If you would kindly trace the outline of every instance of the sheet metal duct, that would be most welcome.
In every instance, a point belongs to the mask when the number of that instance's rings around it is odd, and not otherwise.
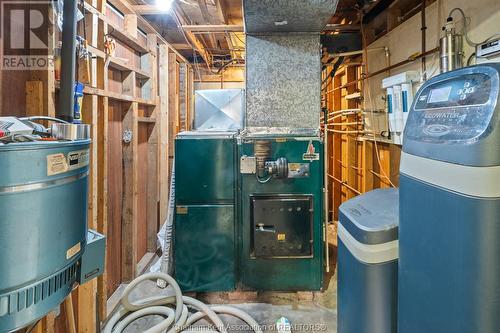
[[[321,86],[320,33],[335,12],[338,0],[243,0],[244,14],[247,37],[246,42],[246,125],[248,129],[265,127],[294,129],[310,129],[317,130],[319,126],[321,101],[320,92]]]
[[[277,32],[321,32],[332,16],[335,12],[337,6],[338,0],[243,0],[246,34]]]
[[[194,130],[233,130],[242,129],[243,125],[244,113],[243,97],[244,91],[241,89],[219,89],[215,90],[199,90],[195,92],[195,103]]]
[[[247,127],[274,127],[319,129],[320,116],[320,89],[321,71],[319,34],[298,34],[286,34],[247,36],[246,43],[247,56],[246,63],[247,68],[246,73]]]

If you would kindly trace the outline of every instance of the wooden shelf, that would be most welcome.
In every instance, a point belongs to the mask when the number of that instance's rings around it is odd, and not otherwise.
[[[109,59],[109,67],[112,68],[116,69],[120,71],[131,71],[134,70],[129,67],[131,66],[128,66],[128,61],[127,61],[123,59],[110,56]]]
[[[137,79],[146,80],[150,79],[151,77],[150,73],[147,72],[141,69],[134,69],[134,70],[136,73],[136,77]]]
[[[136,72],[136,76],[138,79],[147,80],[151,78],[151,75],[142,69],[132,68],[128,65],[128,61],[125,60],[120,58],[114,57],[109,57],[110,61],[109,63],[109,67],[116,69],[120,71],[132,71]]]
[[[141,53],[147,53],[150,51],[145,47],[147,46],[142,45],[137,38],[132,37],[131,35],[114,24],[110,22],[108,22],[108,26],[109,34],[128,46]]]
[[[154,123],[152,124],[156,123],[156,118],[152,117],[139,117],[137,118],[139,123]]]
[[[141,105],[152,106],[156,106],[156,101],[153,101],[131,96],[118,93],[114,92],[107,91],[89,86],[85,86],[84,91],[85,94],[101,96],[111,98],[109,99],[125,102],[137,103]]]

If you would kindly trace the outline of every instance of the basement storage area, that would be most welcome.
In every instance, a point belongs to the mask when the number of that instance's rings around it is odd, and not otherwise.
[[[411,333],[500,333],[500,74],[500,4],[499,0],[110,0],[1,0],[0,141],[0,333],[268,332]]]

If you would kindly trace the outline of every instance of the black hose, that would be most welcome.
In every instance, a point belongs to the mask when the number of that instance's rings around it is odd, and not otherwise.
[[[325,78],[321,84],[323,90],[327,86],[329,82],[328,81],[332,79],[335,75],[339,68],[343,62],[345,57],[344,56],[340,56],[337,60],[333,67],[333,68],[329,75]]]

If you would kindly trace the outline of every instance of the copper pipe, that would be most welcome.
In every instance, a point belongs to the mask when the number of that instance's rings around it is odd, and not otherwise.
[[[373,170],[369,170],[371,173],[383,181],[390,181],[390,179],[389,178],[374,171]]]
[[[370,78],[405,65],[419,59],[424,58],[435,53],[439,51],[437,47],[433,49],[409,58],[397,63],[393,65],[388,66],[382,69],[372,73],[370,73],[361,78],[352,81],[340,86],[327,91],[326,93],[329,93],[338,90],[346,88],[353,85],[356,85],[358,82],[366,80]]]

